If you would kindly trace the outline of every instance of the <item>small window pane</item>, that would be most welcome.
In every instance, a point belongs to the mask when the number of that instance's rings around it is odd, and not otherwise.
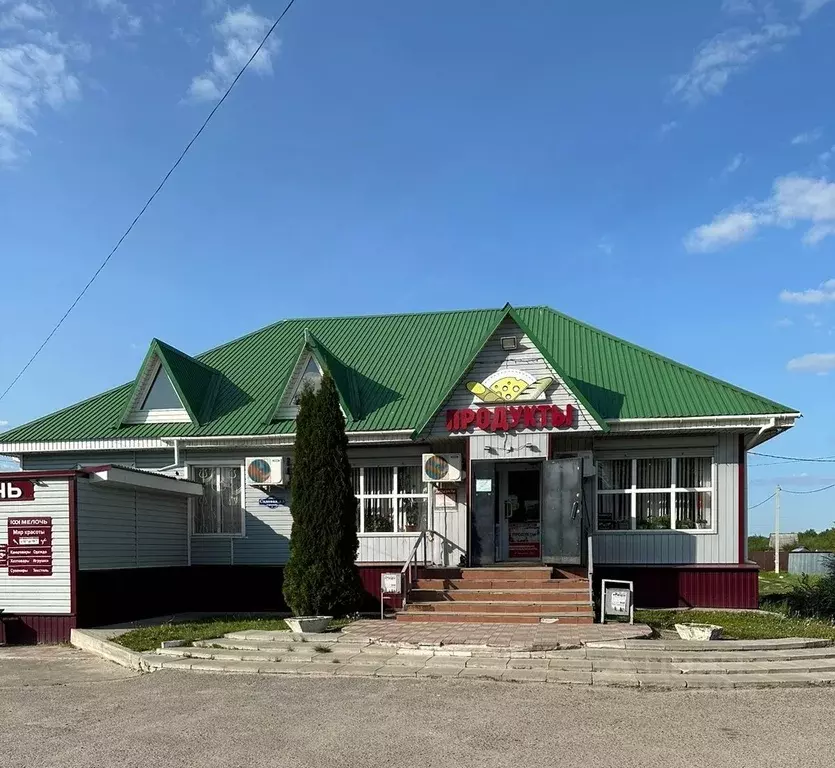
[[[670,508],[671,500],[670,493],[638,493],[636,497],[637,506],[636,511],[636,528],[642,530],[663,530],[671,528],[671,512]]]
[[[398,499],[398,530],[410,532],[417,531],[426,530],[427,522],[428,502],[426,498],[406,498],[404,499]]]
[[[598,530],[631,530],[631,495],[625,494],[600,494],[598,498]]]
[[[427,486],[422,479],[422,471],[420,466],[401,466],[397,468],[398,478],[398,494],[424,494],[428,491]]]
[[[203,485],[203,495],[194,499],[193,512],[193,532],[196,534],[217,533],[217,494],[214,468],[208,467],[195,467],[192,471],[193,480]]]
[[[352,468],[352,488],[356,496],[360,493],[360,478],[361,468]]]
[[[364,495],[384,495],[393,493],[393,467],[368,467],[364,469]]]
[[[394,523],[393,504],[391,498],[366,498],[364,501],[365,533],[378,532],[394,532]]]
[[[322,380],[322,374],[315,360],[312,357],[308,362],[300,379],[293,398],[293,404],[298,405],[300,397],[305,388],[310,387],[315,393],[320,388]]]
[[[177,409],[184,408],[165,370],[161,366],[156,374],[153,382],[139,410],[168,409]]]
[[[672,459],[638,459],[636,471],[636,488],[671,488],[671,473]]]
[[[677,458],[677,469],[676,486],[682,488],[709,488],[711,485],[711,459],[707,457]]]
[[[198,534],[232,534],[237,535],[242,533],[241,480],[241,467],[192,467],[192,478],[203,485],[203,495],[194,500],[193,511],[193,533]]]
[[[712,525],[712,500],[710,492],[676,492],[676,527],[683,530],[694,529],[710,529]]]
[[[602,490],[619,490],[631,488],[631,460],[625,459],[619,459],[617,460],[601,460],[597,462],[598,484],[598,488]]]
[[[241,534],[241,467],[219,467],[220,483],[220,497],[219,501],[220,511],[220,533]]]

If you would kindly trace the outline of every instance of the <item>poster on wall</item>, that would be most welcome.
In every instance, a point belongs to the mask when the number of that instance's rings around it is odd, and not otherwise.
[[[22,577],[53,576],[52,517],[36,516],[38,517],[9,517],[7,522],[8,538],[6,557],[9,576]]]
[[[512,559],[538,559],[540,555],[540,522],[524,522],[514,523],[510,522],[509,527],[508,555]]]

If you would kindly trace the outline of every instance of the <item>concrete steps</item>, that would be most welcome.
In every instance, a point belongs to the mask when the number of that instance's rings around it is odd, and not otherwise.
[[[420,569],[417,580],[410,591],[406,611],[397,613],[398,621],[416,622],[491,623],[532,624],[537,623],[584,624],[593,622],[593,614],[588,595],[588,581],[575,574],[546,566],[511,567]]]
[[[397,614],[397,620],[407,622],[481,623],[499,623],[536,624],[544,622],[553,621],[563,624],[593,624],[593,616],[589,610],[588,614],[557,612],[553,611],[536,613],[525,613],[513,612],[499,613],[477,612],[443,612],[439,613],[415,612],[413,606],[409,606],[406,612]]]
[[[828,641],[793,639],[769,641],[726,641],[702,644],[655,641],[620,641],[620,647],[587,646],[572,650],[520,651],[483,647],[450,647],[424,648],[383,646],[335,633],[320,642],[285,633],[242,633],[197,643],[193,647],[161,649],[155,653],[141,655],[145,669],[168,669],[210,672],[335,676],[472,678],[507,681],[660,689],[691,688],[749,688],[835,685],[835,647]]]

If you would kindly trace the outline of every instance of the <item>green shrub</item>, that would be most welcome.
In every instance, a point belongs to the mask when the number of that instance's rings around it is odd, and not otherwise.
[[[291,482],[291,513],[293,521],[290,543],[290,557],[284,573],[283,594],[294,615],[346,615],[357,607],[362,593],[358,571],[355,565],[358,548],[356,519],[357,501],[352,486],[351,468],[348,460],[344,418],[333,379],[326,374],[317,393],[308,388],[301,395],[296,425],[296,439]]]
[[[788,612],[792,615],[810,618],[819,618],[835,620],[835,557],[829,557],[827,564],[827,573],[822,578],[812,579],[806,575],[802,576],[799,583],[785,596]]]

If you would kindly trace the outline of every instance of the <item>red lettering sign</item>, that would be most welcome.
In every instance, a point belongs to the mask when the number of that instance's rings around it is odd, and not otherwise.
[[[492,432],[502,432],[517,429],[542,429],[546,428],[565,429],[574,427],[577,410],[574,405],[568,404],[563,408],[555,405],[540,404],[536,405],[512,406],[496,406],[492,408],[464,409],[449,409],[446,413],[446,427],[449,432],[465,432],[472,424],[482,430]]]
[[[8,564],[7,559],[7,545],[3,544],[0,547],[0,568],[6,568]]]
[[[26,480],[6,480],[0,479],[0,502],[31,501],[35,499],[34,485],[32,481]]]

